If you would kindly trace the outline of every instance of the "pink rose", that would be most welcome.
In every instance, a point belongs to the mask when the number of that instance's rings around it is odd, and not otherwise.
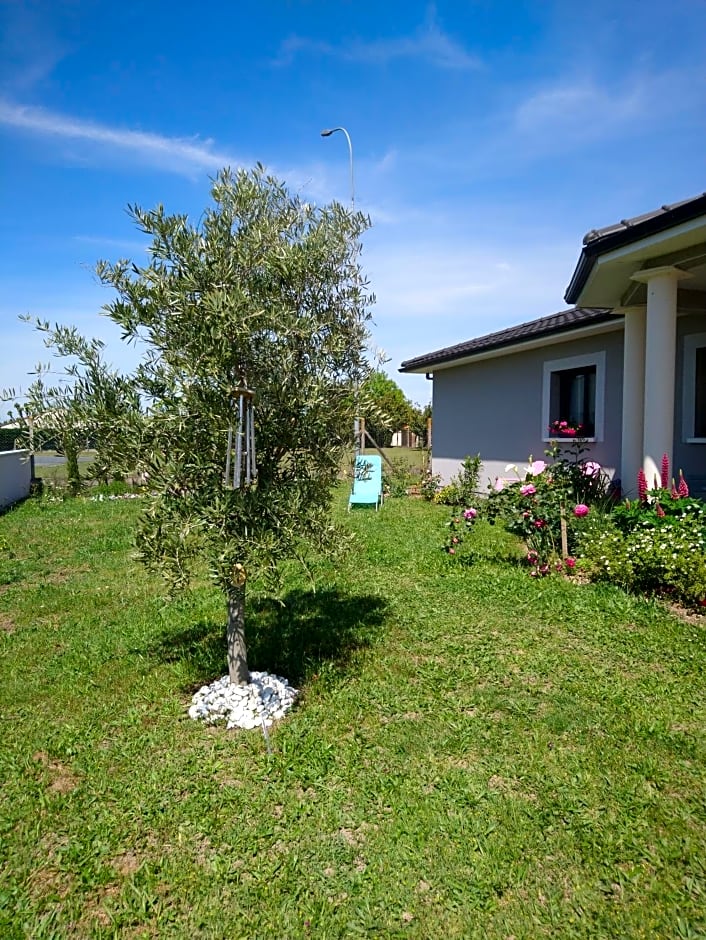
[[[579,504],[575,506],[573,511],[575,516],[580,518],[581,517],[585,517],[589,512],[589,507],[584,504]]]
[[[466,508],[463,513],[464,519],[468,520],[475,519],[477,515],[477,510],[473,508]]]
[[[593,477],[597,476],[601,470],[601,466],[598,462],[592,461],[588,461],[582,466],[582,471],[586,476]]]
[[[536,488],[532,483],[526,484],[520,487],[520,492],[522,496],[532,495],[536,493]]]
[[[565,559],[565,563],[568,568],[572,569],[575,567],[576,563],[576,559],[570,556]]]

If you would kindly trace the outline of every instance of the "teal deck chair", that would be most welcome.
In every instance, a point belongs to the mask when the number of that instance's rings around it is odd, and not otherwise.
[[[382,466],[381,457],[377,455],[368,456],[358,455],[355,460],[352,491],[349,497],[348,512],[353,504],[374,504],[376,511],[383,502],[382,475]]]

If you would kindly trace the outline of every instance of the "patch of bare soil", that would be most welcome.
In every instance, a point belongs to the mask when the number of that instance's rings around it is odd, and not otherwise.
[[[6,614],[0,613],[0,632],[3,632],[7,634],[12,634],[16,631],[16,626],[13,620]]]
[[[48,754],[44,751],[38,751],[33,755],[33,759],[42,765],[48,773],[50,778],[47,788],[47,792],[65,795],[73,791],[79,785],[79,778],[68,768],[60,761],[50,759]]]
[[[142,861],[136,853],[132,851],[128,851],[113,858],[110,863],[112,868],[120,875],[124,877],[128,877],[136,872],[140,868]]]
[[[664,603],[667,609],[681,620],[695,626],[706,627],[706,606],[700,610],[685,607],[675,602],[665,602]]]

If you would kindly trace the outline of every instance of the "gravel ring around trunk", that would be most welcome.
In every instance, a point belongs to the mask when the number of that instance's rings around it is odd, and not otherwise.
[[[188,713],[193,720],[201,720],[208,724],[215,724],[225,720],[227,729],[238,728],[250,730],[257,728],[270,727],[274,721],[283,718],[293,705],[299,692],[281,677],[263,672],[252,671],[250,675],[250,682],[246,685],[232,685],[227,675],[208,685],[204,685],[194,694]]]

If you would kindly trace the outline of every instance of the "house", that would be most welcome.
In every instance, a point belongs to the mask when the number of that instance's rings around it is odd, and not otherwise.
[[[455,474],[464,455],[480,453],[483,460],[482,478],[505,477],[507,464],[523,465],[530,454],[541,457],[550,439],[549,425],[558,419],[583,426],[592,458],[602,464],[629,496],[634,490],[638,470],[642,465],[649,481],[659,476],[662,454],[669,454],[672,468],[683,468],[693,493],[706,496],[706,193],[587,234],[565,297],[572,308],[402,362],[400,372],[425,373],[433,378],[433,471],[446,479]]]

